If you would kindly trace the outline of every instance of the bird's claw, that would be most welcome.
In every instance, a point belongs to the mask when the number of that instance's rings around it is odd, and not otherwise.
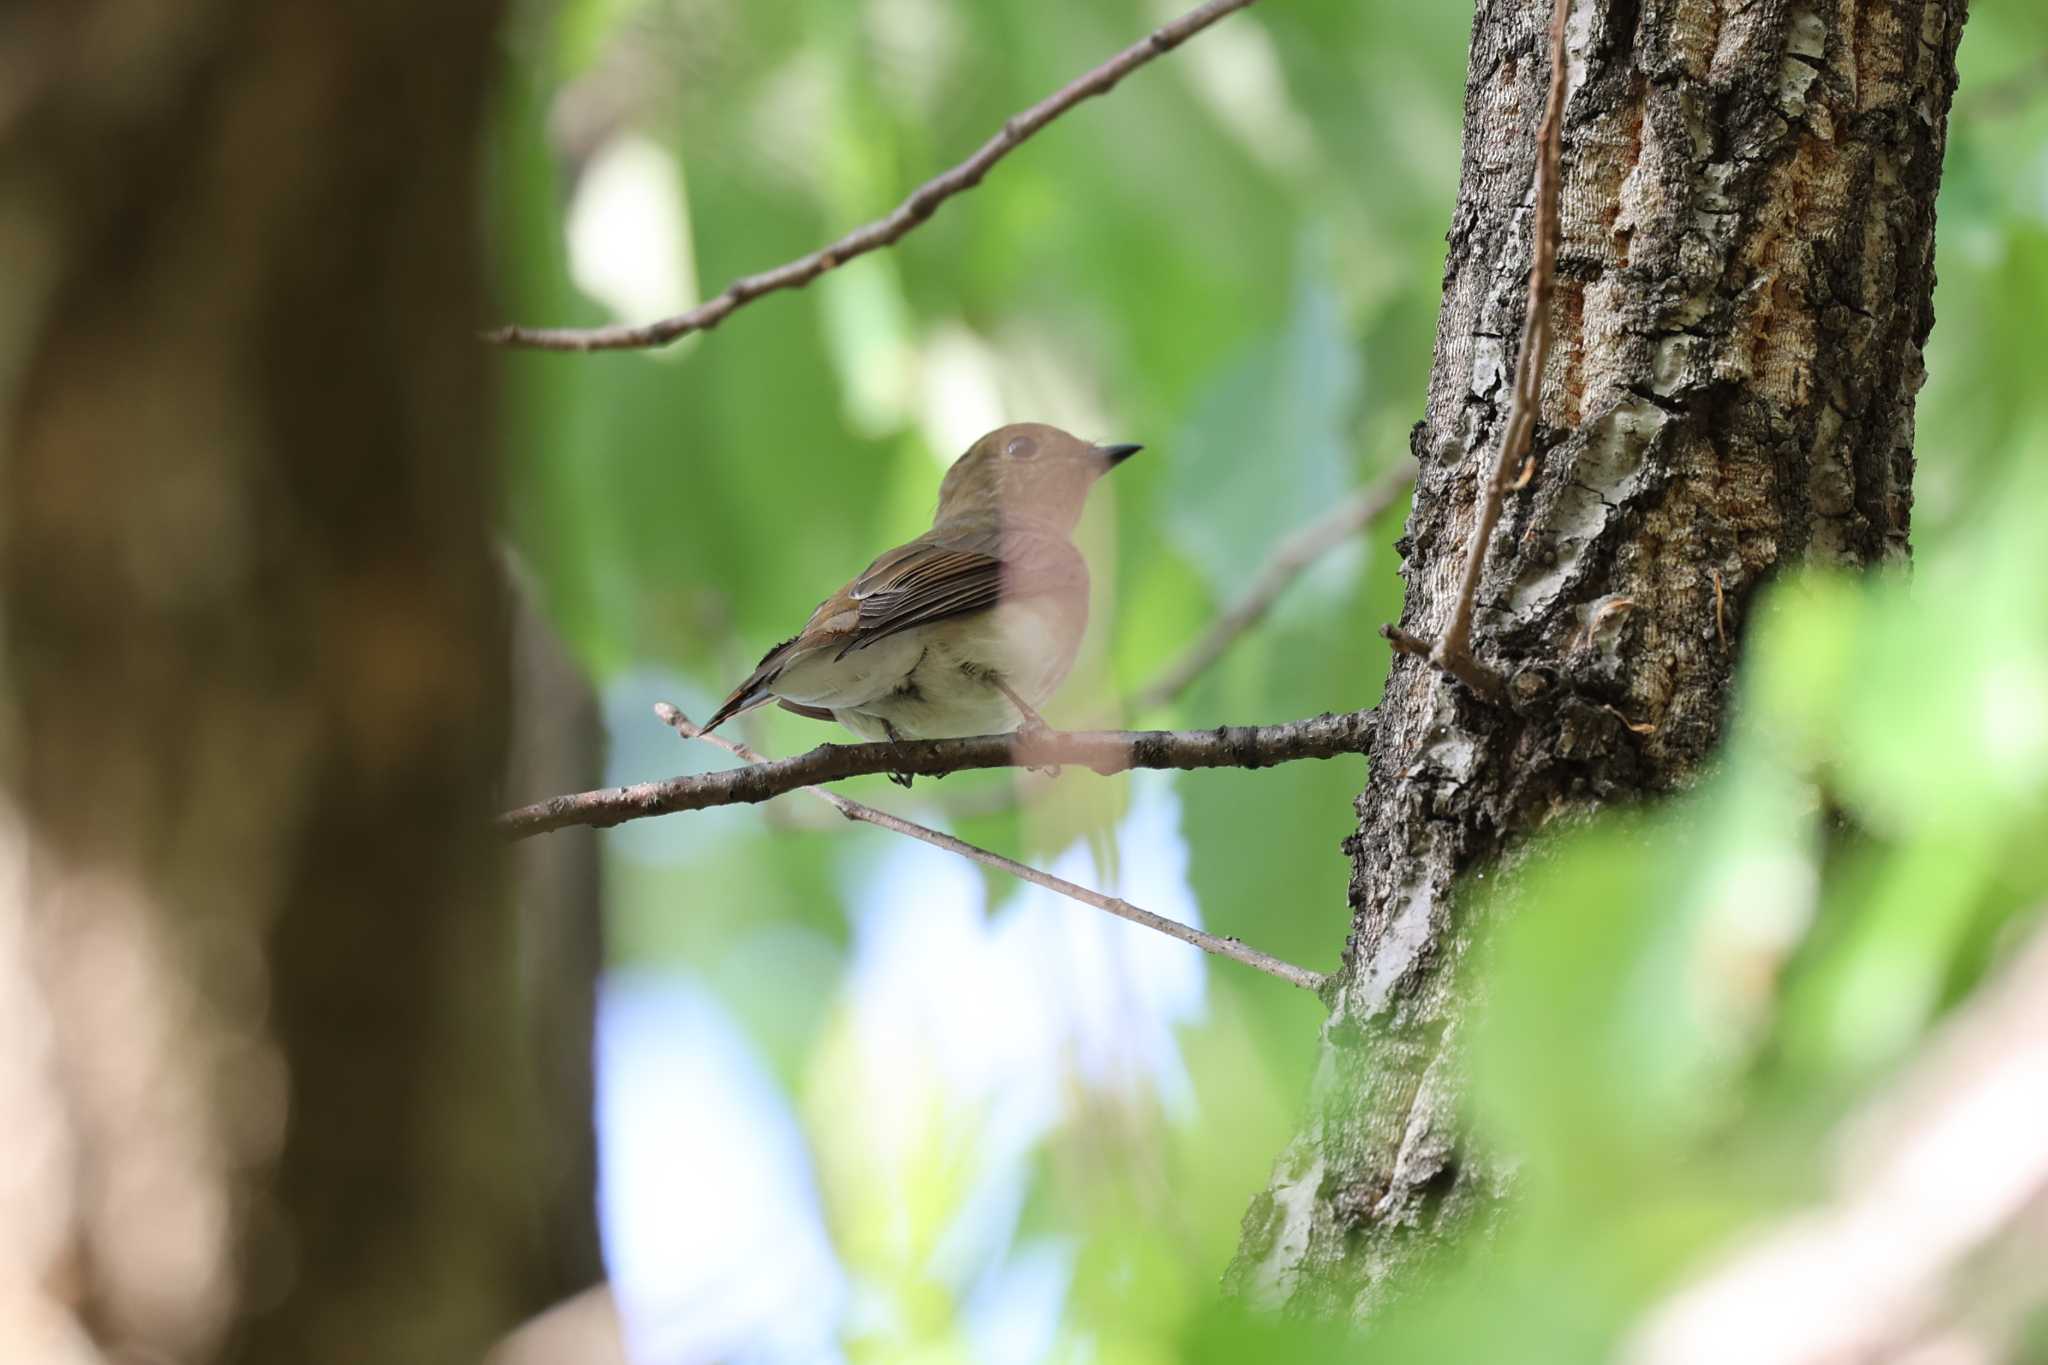
[[[1052,728],[1034,712],[1013,732],[1017,748],[1027,748],[1050,739],[1054,732]],[[1061,772],[1061,767],[1058,763],[1042,764],[1025,763],[1026,771],[1057,779]]]
[[[898,786],[907,789],[912,787],[914,780],[914,775],[900,772],[887,773],[888,780]]]

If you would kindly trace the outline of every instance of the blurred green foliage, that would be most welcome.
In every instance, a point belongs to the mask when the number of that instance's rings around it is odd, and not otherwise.
[[[1762,607],[1725,760],[1700,790],[1652,812],[1615,817],[1552,843],[1512,894],[1481,971],[1488,984],[1471,1097],[1483,1132],[1523,1164],[1504,1257],[1447,1277],[1402,1320],[1425,1359],[1475,1359],[1489,1337],[1446,1330],[1507,1290],[1541,1305],[1549,1345],[1520,1359],[1593,1360],[1661,1286],[1754,1219],[1814,1197],[1831,1151],[1826,1135],[1851,1104],[1895,1068],[2019,937],[2040,924],[2048,896],[2048,615],[2037,602],[2048,564],[2036,510],[2048,502],[2048,429],[2040,431],[2024,460],[2001,474],[2002,501],[1969,535],[1926,555],[1916,572],[1860,581],[1814,573],[1779,586]]]
[[[1397,460],[1422,401],[1456,170],[1468,7],[1287,0],[1237,16],[1046,131],[894,250],[752,307],[666,354],[512,355],[504,385],[510,534],[544,582],[550,614],[607,691],[620,781],[700,765],[646,711],[662,695],[697,713],[855,568],[925,524],[939,473],[981,421],[1039,418],[1149,448],[1101,489],[1083,532],[1097,570],[1096,625],[1054,722],[1251,723],[1371,703],[1387,666],[1374,627],[1397,616],[1399,510],[1297,587],[1263,627],[1159,715],[1123,716],[1118,706],[1197,633],[1273,538]],[[2048,13],[2026,0],[1973,5],[1941,207],[1938,318],[1921,406],[1915,576],[1785,583],[1752,633],[1727,760],[1685,800],[1574,832],[1533,860],[1493,954],[1473,1099],[1482,1132],[1522,1158],[1523,1191],[1506,1234],[1380,1325],[1389,1359],[1596,1360],[1659,1289],[1745,1224],[1811,1194],[1826,1128],[1976,985],[2048,895],[2048,565],[2037,510],[2048,503],[2048,386],[2038,382],[2048,298],[2048,79],[1979,100],[2048,54]],[[564,231],[573,187],[610,145],[642,138],[672,159],[688,241],[671,244],[702,296],[876,217],[1027,104],[1172,12],[1119,0],[790,0],[569,0],[530,6],[509,31],[490,189],[503,311],[523,323],[592,324],[612,315],[575,285]],[[868,1358],[961,1358],[954,1304],[888,1238],[932,1249],[959,1194],[974,1131],[933,1114],[916,1191],[879,1207],[871,1154],[836,1143],[834,1113],[863,1099],[833,1084],[835,991],[848,946],[846,887],[886,835],[842,826],[789,828],[754,810],[672,819],[611,841],[613,943],[622,961],[691,963],[720,995],[803,1103],[841,1256],[892,1300],[894,1332],[866,1338]],[[1212,1293],[1242,1212],[1289,1132],[1316,1053],[1317,1005],[1262,977],[1212,969],[1207,1016],[1181,1034],[1195,1105],[1178,1121],[1140,1105],[1110,1142],[1086,1102],[1044,1152],[1024,1223],[1079,1248],[1062,1350],[1103,1360],[1336,1359],[1346,1348],[1312,1329],[1244,1317]],[[1209,927],[1319,968],[1342,943],[1355,763],[1176,778],[1191,883]],[[1126,784],[1071,772],[1043,800],[986,802],[1008,778],[959,775],[929,796],[986,807],[946,818],[963,836],[1032,858],[1088,838],[1105,857]],[[783,753],[827,736],[815,723],[765,712],[750,739]]]

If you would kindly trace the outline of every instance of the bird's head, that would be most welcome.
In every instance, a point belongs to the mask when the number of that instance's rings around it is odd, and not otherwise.
[[[942,483],[934,525],[954,519],[994,517],[1006,522],[1036,521],[1070,533],[1079,522],[1088,491],[1098,478],[1142,448],[1134,444],[1096,445],[1044,423],[1019,423],[998,428],[979,439],[950,468]]]

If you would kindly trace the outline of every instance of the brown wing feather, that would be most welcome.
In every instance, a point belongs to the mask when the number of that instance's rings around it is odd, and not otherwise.
[[[858,617],[851,637],[839,650],[840,657],[911,628],[995,606],[1004,587],[1004,561],[988,554],[930,543],[913,542],[856,580],[852,594],[858,602]]]
[[[775,699],[771,686],[792,655],[837,646],[837,658],[915,627],[992,608],[1001,600],[1043,593],[1078,593],[1085,606],[1088,573],[1079,554],[1066,538],[1012,527],[963,528],[956,525],[934,530],[878,558],[846,588],[820,604],[801,633],[770,650],[750,677],[736,688],[704,728],[708,731],[729,718]]]
[[[877,560],[842,595],[860,605],[852,636],[840,648],[839,657],[905,630],[994,607],[1000,601],[1051,592],[1087,594],[1087,575],[1084,560],[1065,537],[1009,526],[965,528],[954,525],[933,531]]]

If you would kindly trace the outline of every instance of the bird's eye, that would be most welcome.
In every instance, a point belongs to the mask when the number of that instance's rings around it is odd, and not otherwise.
[[[1030,459],[1038,453],[1038,444],[1032,437],[1020,435],[1011,439],[1004,447],[1004,453],[1009,457],[1015,459]]]

